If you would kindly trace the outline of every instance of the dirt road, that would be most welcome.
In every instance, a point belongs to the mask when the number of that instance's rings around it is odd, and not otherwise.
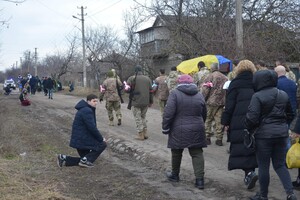
[[[0,199],[130,199],[233,199],[245,199],[254,194],[258,187],[251,191],[247,191],[243,183],[243,172],[238,170],[232,171],[227,170],[228,155],[226,151],[228,144],[222,147],[212,145],[205,149],[205,190],[198,190],[193,186],[194,182],[191,160],[186,151],[183,158],[181,174],[181,181],[177,183],[171,183],[165,180],[165,171],[170,169],[170,151],[166,147],[167,137],[161,133],[161,119],[160,112],[156,109],[150,108],[147,115],[148,121],[149,139],[143,142],[134,140],[135,134],[135,125],[131,111],[127,110],[125,103],[122,107],[123,121],[121,126],[108,127],[108,121],[104,103],[97,105],[97,119],[98,127],[108,141],[109,147],[97,161],[93,169],[85,169],[78,167],[58,168],[56,164],[56,154],[61,153],[76,155],[76,151],[68,146],[72,123],[75,112],[74,106],[81,98],[55,93],[53,101],[41,94],[31,95],[32,105],[28,107],[21,107],[18,100],[18,95],[15,90],[11,96],[0,95],[0,119],[1,123],[0,134],[1,139],[0,148],[0,179],[5,181],[0,182]],[[269,199],[285,199],[284,190],[272,169],[272,174]],[[296,176],[296,170],[290,170],[293,180]],[[296,195],[300,196],[300,192],[296,191]]]

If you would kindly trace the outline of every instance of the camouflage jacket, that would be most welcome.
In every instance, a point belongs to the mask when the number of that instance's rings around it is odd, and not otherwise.
[[[174,89],[175,89],[177,85],[178,73],[177,71],[171,71],[169,75],[166,79],[167,87],[168,85],[169,92]]]
[[[296,77],[294,73],[295,72],[290,71],[288,72],[286,72],[285,76],[289,79],[294,81],[295,83],[296,81]]]
[[[120,97],[119,97],[117,89],[117,85],[116,81],[118,81],[118,85],[121,86],[122,86],[122,84],[120,80],[115,78],[108,78],[103,82],[102,86],[104,87],[105,91],[101,92],[100,95],[100,99],[103,99],[103,96],[106,100],[107,101],[120,101]]]
[[[224,106],[225,104],[225,100],[226,90],[222,89],[224,84],[228,79],[225,75],[218,71],[214,71],[214,72],[208,75],[204,82],[205,83],[211,82],[212,83],[212,87],[205,86],[205,84],[203,85],[202,86],[201,90],[204,97],[206,101],[207,105],[216,106]]]
[[[160,99],[161,100],[167,100],[169,95],[169,91],[168,86],[166,80],[166,76],[162,75],[164,76],[160,76],[155,79],[155,81],[154,81],[157,86],[155,87],[157,88],[152,88],[155,90],[155,94],[156,98]]]
[[[199,88],[201,88],[201,87],[204,82],[204,81],[210,73],[210,72],[205,66],[204,68],[200,68],[202,69],[198,72],[196,78],[197,76],[197,81],[196,83]]]

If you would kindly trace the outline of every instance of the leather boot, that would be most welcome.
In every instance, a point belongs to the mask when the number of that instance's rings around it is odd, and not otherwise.
[[[135,139],[138,140],[142,140],[143,142],[144,138],[144,135],[143,130],[141,133],[140,131]]]
[[[180,178],[179,180],[179,174],[177,174],[172,172],[168,172],[167,171],[166,176],[169,181],[175,182],[179,182]]]
[[[109,126],[114,126],[114,124],[113,120],[111,121],[110,119],[109,124]]]
[[[197,187],[199,189],[204,189],[204,179],[202,178],[197,178],[195,182],[195,187]]]
[[[145,127],[143,130],[144,135],[144,139],[148,139],[149,138],[147,133],[147,129]]]
[[[118,119],[118,124],[116,125],[120,126],[121,124],[121,119]]]

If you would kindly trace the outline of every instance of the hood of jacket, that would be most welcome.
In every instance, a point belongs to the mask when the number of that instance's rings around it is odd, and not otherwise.
[[[196,85],[194,84],[178,84],[177,89],[182,92],[188,95],[191,95],[192,96],[197,94],[198,93],[198,89]]]
[[[85,107],[90,107],[92,109],[94,108],[88,104],[85,100],[82,100],[80,101],[76,104],[75,109],[79,110]]]
[[[253,79],[254,89],[256,92],[266,88],[275,87],[277,87],[277,83],[278,79],[277,73],[273,70],[260,70],[255,73]]]

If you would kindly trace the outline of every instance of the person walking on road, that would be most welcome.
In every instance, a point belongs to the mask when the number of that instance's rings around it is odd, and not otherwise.
[[[179,75],[177,88],[170,93],[164,112],[162,126],[162,133],[168,135],[168,146],[171,150],[172,158],[172,171],[167,173],[167,177],[169,181],[178,182],[179,180],[180,168],[183,150],[188,148],[192,161],[195,177],[196,177],[195,186],[200,189],[204,189],[204,165],[203,148],[207,147],[204,126],[207,112],[204,98],[201,93],[198,92],[198,88],[193,82],[193,78],[188,75]]]
[[[270,175],[269,171],[270,167],[270,162],[272,159],[272,164],[275,171],[279,177],[287,195],[287,200],[295,200],[297,199],[294,193],[290,175],[285,163],[287,139],[289,135],[288,130],[288,124],[294,119],[294,114],[287,94],[284,91],[276,89],[278,77],[274,70],[263,70],[255,72],[253,80],[254,88],[256,92],[252,97],[245,120],[245,125],[248,131],[254,134],[255,138],[257,163],[258,161],[260,190],[256,195],[250,198],[253,200],[268,200],[268,188],[270,181]]]
[[[210,145],[211,143],[211,138],[214,134],[213,131],[213,127],[216,134],[217,141],[216,139],[216,145],[221,146],[223,145],[223,132],[221,122],[221,117],[225,103],[225,98],[226,92],[223,88],[224,83],[228,80],[226,76],[219,71],[218,68],[219,67],[217,63],[213,63],[211,66],[211,72],[204,81],[203,85],[202,86],[201,91],[206,101],[207,109],[207,119],[205,123],[205,129],[207,140],[207,144]],[[214,122],[214,128],[213,125],[213,120]]]
[[[147,124],[146,115],[149,105],[150,107],[153,103],[152,88],[152,83],[150,78],[149,77],[142,74],[142,69],[139,65],[135,69],[135,75],[132,76],[128,78],[127,83],[130,86],[132,95],[130,100],[132,103],[133,108],[132,110],[134,117],[136,125],[136,129],[138,133],[137,137],[134,139],[141,140],[148,139],[147,128]]]
[[[46,90],[47,88],[48,97],[49,99],[53,99],[53,95],[54,83],[51,77],[49,77],[45,80],[43,81],[47,81],[45,83]]]
[[[172,67],[170,72],[166,79],[167,84],[169,92],[170,92],[174,89],[175,89],[177,85],[177,81],[179,73],[177,70],[176,66]]]
[[[108,115],[109,120],[109,124],[110,126],[114,126],[114,116],[113,111],[115,111],[116,117],[118,121],[117,125],[120,126],[121,124],[122,117],[121,110],[121,106],[120,97],[118,94],[117,87],[122,85],[121,81],[118,78],[114,77],[114,75],[113,71],[109,71],[107,74],[107,76],[108,78],[104,81],[102,85],[103,89],[100,94],[100,102],[102,102],[104,97],[106,100],[106,105],[105,105]]]
[[[70,147],[72,147],[76,149],[80,157],[76,157],[68,156],[63,154],[59,154],[57,158],[57,163],[59,167],[68,166],[78,166],[89,168],[94,166],[95,161],[105,149],[107,145],[105,140],[102,136],[99,130],[97,129],[95,112],[98,101],[98,97],[93,94],[87,95],[87,101],[83,100],[79,101],[75,107],[78,110],[75,116],[72,127],[72,131],[70,143]]]
[[[165,106],[169,95],[169,91],[166,80],[165,71],[164,69],[160,69],[160,76],[156,78],[154,82],[156,86],[157,87],[153,88],[155,96],[156,96],[158,100],[158,104],[162,115],[163,115]]]
[[[257,168],[257,164],[255,152],[249,149],[244,146],[244,135],[243,133],[245,128],[244,122],[252,96],[254,93],[253,78],[253,74],[256,70],[255,65],[251,61],[247,60],[241,60],[235,69],[235,78],[231,82],[227,91],[225,107],[221,120],[221,124],[225,126],[228,131],[228,140],[230,144],[228,167],[229,170],[242,169],[245,173],[244,182],[248,190],[254,188],[258,177],[255,172],[255,168]]]

